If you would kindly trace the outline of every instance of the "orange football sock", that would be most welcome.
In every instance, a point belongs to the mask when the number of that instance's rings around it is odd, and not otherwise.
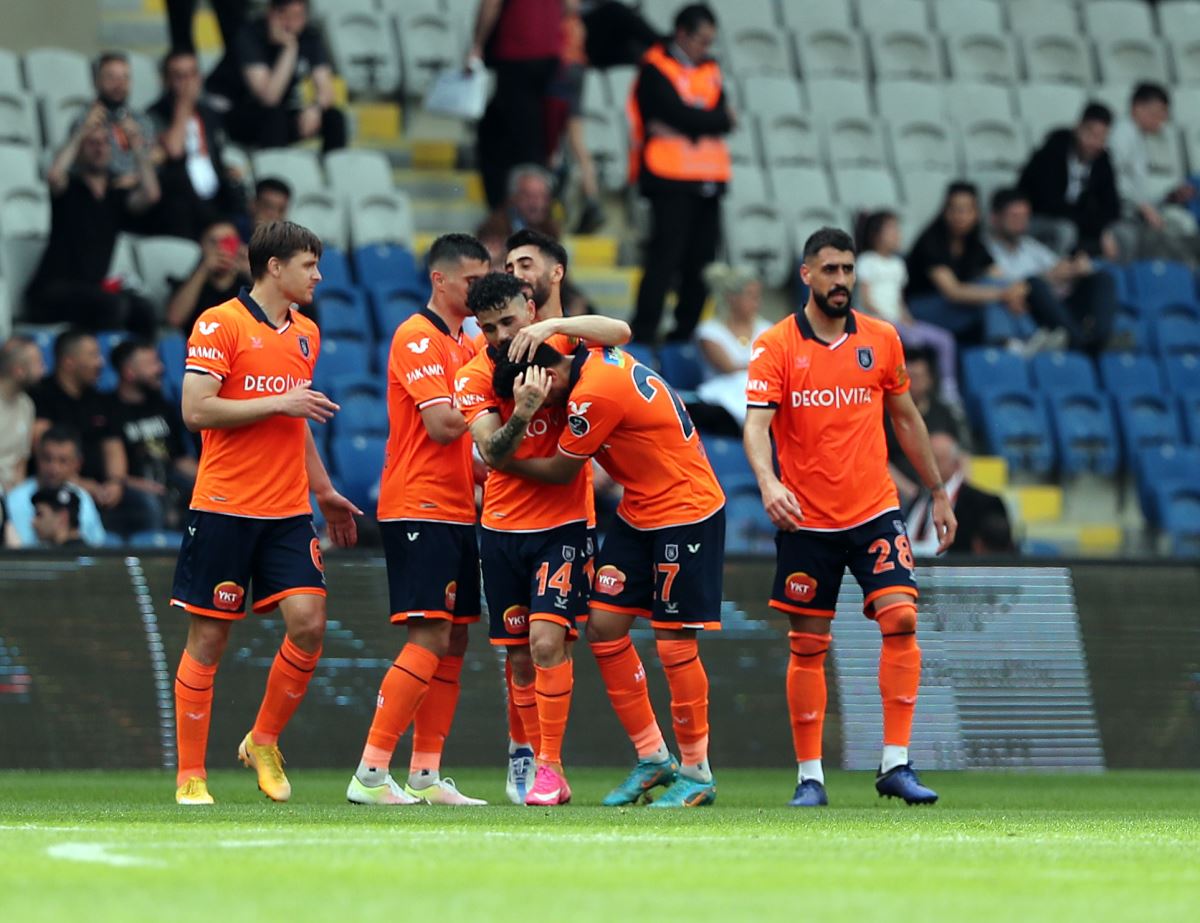
[[[541,746],[541,733],[536,693],[536,676],[535,682],[525,686],[518,685],[514,682],[512,689],[513,698],[520,723],[525,735],[525,742],[529,743],[534,753],[537,754]]]
[[[440,768],[442,752],[454,718],[461,689],[460,679],[463,666],[463,657],[447,655],[440,660],[425,698],[415,713],[412,757],[410,761],[410,772],[415,773],[422,771],[437,772]]]
[[[568,659],[553,667],[535,666],[536,712],[540,730],[540,744],[536,758],[543,762],[558,765],[562,760],[562,750],[573,690],[573,663]]]
[[[882,646],[879,667],[879,686],[882,700],[884,744],[905,747],[909,746],[914,710],[920,681],[921,663],[921,652],[916,639],[917,609],[911,602],[894,603],[880,610],[876,616],[882,635]]]
[[[427,649],[412,643],[406,643],[381,683],[375,714],[369,732],[362,760],[374,768],[387,768],[399,738],[407,728],[426,694],[439,662],[438,656]]]
[[[507,714],[509,739],[513,743],[523,744],[530,742],[526,739],[524,726],[514,693],[514,682],[511,662],[506,656],[505,663],[505,679],[507,694]]]
[[[175,704],[177,747],[177,787],[193,776],[206,778],[205,757],[210,723],[214,681],[217,665],[206,666],[195,660],[185,650],[182,655],[175,682]]]
[[[292,717],[304,696],[321,654],[320,648],[314,653],[307,653],[294,644],[290,638],[286,637],[275,658],[269,674],[265,693],[252,732],[252,739],[255,744],[267,745],[276,743],[280,734]]]
[[[644,666],[630,638],[626,636],[617,640],[592,642],[591,646],[611,703],[626,732],[636,747],[639,758],[650,756],[666,746],[650,702]]]
[[[699,655],[698,641],[693,638],[689,640],[657,640],[657,650],[665,671],[671,695],[671,710],[676,739],[679,745],[681,762],[685,765],[696,765],[706,762],[709,739],[708,708],[709,682]]]
[[[786,684],[788,707],[797,762],[821,759],[823,726],[827,702],[827,690],[824,666],[830,643],[830,636],[791,631],[789,635],[791,655],[789,659]]]

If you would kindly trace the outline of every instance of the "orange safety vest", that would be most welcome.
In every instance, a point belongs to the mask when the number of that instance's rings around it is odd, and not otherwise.
[[[661,179],[688,182],[729,182],[732,162],[725,141],[717,137],[704,137],[694,141],[686,137],[646,137],[644,123],[637,101],[637,84],[635,80],[626,106],[631,138],[629,165],[629,182],[636,182],[644,163],[647,172]],[[695,108],[712,110],[719,104],[722,91],[722,77],[718,64],[711,60],[696,66],[686,66],[668,53],[663,45],[655,45],[644,55],[643,63],[655,67],[669,80],[684,103]]]

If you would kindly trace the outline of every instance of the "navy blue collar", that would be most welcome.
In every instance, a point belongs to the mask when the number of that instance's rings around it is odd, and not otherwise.
[[[568,393],[573,390],[581,374],[583,366],[591,354],[589,350],[582,342],[577,345],[572,357],[572,362],[569,375],[569,380]]]
[[[802,307],[795,315],[797,325],[802,337],[815,341],[827,346],[832,345],[821,338],[816,334]],[[852,310],[847,315],[844,333],[848,335],[857,333],[856,312]]]
[[[238,299],[255,320],[266,325],[274,330],[279,330],[280,328],[271,323],[260,305],[252,298],[248,287],[243,286],[240,290],[237,296]],[[288,315],[284,323],[291,320],[291,309],[289,308]]]
[[[449,328],[441,317],[426,306],[421,309],[419,313],[424,317],[440,331],[447,336],[451,336]]]

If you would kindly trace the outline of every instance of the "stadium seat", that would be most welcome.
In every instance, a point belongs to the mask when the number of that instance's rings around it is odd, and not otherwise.
[[[1128,397],[1145,394],[1158,395],[1164,390],[1158,366],[1149,356],[1132,353],[1104,353],[1099,358],[1100,377],[1104,390],[1115,398]]]
[[[866,51],[862,36],[848,27],[832,25],[819,26],[806,26],[793,32],[793,48],[802,76],[806,80],[833,78],[861,81],[867,79]]]
[[[1026,341],[1037,331],[1037,325],[1028,314],[1015,314],[999,303],[990,303],[983,306],[983,343],[993,346],[1002,346],[1013,341]]]
[[[916,167],[900,167],[900,177],[903,187],[902,191],[905,203],[904,218],[914,228],[922,230],[943,207],[947,186],[959,176],[957,169],[951,170],[940,168]],[[914,240],[914,236],[908,235],[904,240]]]
[[[65,144],[76,121],[82,117],[94,100],[94,94],[80,95],[48,96],[40,99],[40,106],[44,131],[44,147],[49,150],[55,150]]]
[[[1149,5],[1132,0],[1089,0],[1081,5],[1082,21],[1085,33],[1094,39],[1100,38],[1129,36],[1152,37],[1155,32]]]
[[[465,50],[452,20],[447,15],[415,12],[402,14],[395,18],[395,34],[398,42],[402,64],[402,81],[404,93],[409,98],[424,95],[440,70],[460,66]]]
[[[159,530],[135,532],[125,541],[127,546],[134,549],[147,549],[178,550],[183,540],[182,532]]]
[[[421,310],[425,304],[425,299],[406,284],[402,283],[397,285],[380,285],[369,290],[369,301],[376,331],[380,341],[389,342],[397,327],[411,316]]]
[[[779,210],[764,202],[737,207],[733,202],[726,212],[735,219],[726,225],[727,244],[732,262],[753,266],[766,287],[781,287],[787,280],[791,272],[791,253],[788,244],[787,227]]]
[[[834,200],[828,175],[824,169],[814,166],[773,166],[770,172],[772,187],[775,191],[775,203],[783,212],[786,219],[792,219],[806,208],[812,206],[831,207]]]
[[[727,495],[726,510],[726,554],[731,555],[761,555],[774,553],[774,538],[776,531],[763,509],[760,498],[749,492]]]
[[[35,187],[9,189],[0,203],[0,235],[11,238],[45,237],[49,235],[51,219],[51,203],[49,194],[44,184]]]
[[[606,73],[607,81],[613,108],[623,112],[627,103],[631,90],[637,76],[637,67],[630,65],[624,65],[609,68]]]
[[[1191,272],[1185,264],[1159,260],[1155,261],[1141,261],[1133,263],[1129,270],[1132,294],[1138,307],[1144,312],[1157,312],[1171,304],[1197,305],[1195,281]]]
[[[296,199],[289,209],[288,219],[313,231],[322,242],[340,248],[346,248],[349,243],[345,216],[340,199],[331,192],[308,192]]]
[[[43,47],[25,51],[23,62],[26,88],[40,98],[56,98],[77,97],[94,98],[94,90],[90,64],[84,54],[63,48]]]
[[[330,51],[338,73],[345,79],[348,89],[356,94],[378,95],[395,93],[401,85],[399,62],[389,18],[367,10],[342,10],[325,17],[324,23]]]
[[[842,207],[854,210],[868,209],[873,210],[885,208],[894,209],[900,205],[900,197],[896,181],[890,170],[874,167],[838,167],[833,170],[833,179],[839,203]]]
[[[1047,400],[1053,425],[1060,470],[1065,476],[1088,473],[1112,477],[1117,471],[1120,459],[1115,425],[1106,395],[1079,391],[1073,393],[1058,391],[1048,395]]]
[[[33,97],[22,90],[0,89],[0,144],[17,144],[37,150],[41,146],[36,102]]]
[[[757,500],[757,482],[746,456],[741,439],[707,435],[703,437],[704,448],[710,463],[727,496],[731,496],[738,493],[753,493]]]
[[[1011,89],[1006,86],[977,82],[955,81],[945,86],[946,113],[955,124],[960,125],[983,120],[1006,122],[1011,120],[1015,114]]]
[[[968,174],[972,174],[977,170],[1002,170],[1014,173],[1022,167],[1028,148],[1025,136],[1011,121],[1000,121],[989,118],[967,121],[961,125],[965,164]]]
[[[1143,449],[1132,460],[1139,500],[1147,520],[1154,525],[1161,523],[1164,510],[1161,501],[1160,488],[1170,488],[1186,485],[1200,487],[1200,447],[1168,444]]]
[[[784,33],[774,24],[769,25],[749,23],[740,13],[738,18],[725,24],[718,34],[725,50],[724,61],[729,73],[738,76],[769,73],[792,74],[791,55]],[[740,9],[747,10],[753,6],[743,4]],[[760,4],[752,7],[761,9],[766,5]]]
[[[364,510],[372,509],[386,454],[386,438],[380,437],[356,436],[348,438],[335,437],[330,442],[330,453],[339,489],[350,500]]]
[[[946,113],[946,98],[943,84],[909,80],[889,80],[876,83],[874,87],[876,106],[880,117],[891,122],[906,119],[935,122],[944,120]]]
[[[778,115],[800,116],[807,111],[804,93],[799,82],[789,76],[760,74],[746,77],[743,82],[746,95],[754,101],[754,112],[762,119]]]
[[[1200,6],[1190,0],[1168,0],[1157,4],[1157,9],[1161,36],[1178,39],[1200,39]]]
[[[790,216],[789,229],[793,247],[793,257],[798,260],[801,256],[803,244],[807,237],[821,227],[842,225],[849,226],[849,216],[841,209],[831,205],[810,204],[801,207]],[[797,305],[802,306],[803,301],[798,301]]]
[[[1177,86],[1172,90],[1171,101],[1171,115],[1175,122],[1181,126],[1200,124],[1200,86]],[[1200,162],[1193,160],[1200,167]]]
[[[1038,34],[1056,34],[1075,35],[1079,33],[1080,25],[1073,0],[1006,0],[1010,31],[1017,35]]]
[[[123,51],[128,57],[130,68],[130,80],[129,103],[132,108],[143,111],[147,109],[160,97],[162,90],[159,64],[153,57],[141,52],[127,49]]]
[[[351,287],[334,286],[323,282],[316,289],[315,300],[317,315],[323,337],[338,339],[357,339],[369,342],[374,340],[373,327],[365,298],[361,290]]]
[[[1179,394],[1178,401],[1181,421],[1183,425],[1184,434],[1187,440],[1191,445],[1200,446],[1200,389],[1191,393]]]
[[[619,191],[627,185],[628,168],[627,141],[624,124],[624,117],[618,109],[601,111],[592,110],[583,112],[584,143],[595,163],[599,182],[604,189],[611,192]]]
[[[923,32],[931,32],[927,8],[923,0],[858,0],[858,19],[860,27],[878,30],[901,29],[916,29]]]
[[[356,197],[378,193],[387,194],[394,191],[391,165],[382,151],[354,148],[349,148],[330,152],[324,156],[324,170],[331,188],[346,204]]]
[[[1169,538],[1171,551],[1174,555],[1193,559],[1200,556],[1200,488],[1192,487],[1180,487],[1163,495],[1160,501],[1164,506],[1163,527]]]
[[[1007,350],[990,347],[977,347],[964,350],[960,353],[960,362],[962,369],[962,389],[967,401],[967,409],[978,420],[980,406],[979,399],[996,390],[1014,389],[1021,391],[1031,390],[1032,384],[1028,360]]]
[[[182,395],[182,385],[185,371],[187,347],[185,337],[179,332],[172,331],[160,334],[157,345],[157,352],[164,367],[163,388],[165,396],[172,402],[178,401]]]
[[[338,339],[329,337],[322,340],[321,347],[314,376],[318,387],[323,389],[324,383],[337,376],[358,372],[369,367],[371,358],[368,346],[361,339]]]
[[[806,81],[806,89],[810,112],[813,116],[825,119],[837,117],[857,116],[866,118],[871,116],[870,104],[865,83],[849,79],[820,78]]]
[[[321,286],[346,287],[353,284],[348,260],[345,249],[334,246],[324,245],[318,268],[323,276]]]
[[[1150,321],[1156,351],[1161,355],[1168,355],[1178,353],[1195,355],[1200,353],[1200,320],[1194,315],[1164,311]]]
[[[812,120],[805,116],[781,114],[760,118],[760,126],[763,144],[763,162],[770,168],[780,166],[814,167],[823,163],[820,144],[820,133]],[[783,191],[776,185],[776,193]]]
[[[1165,396],[1150,394],[1116,395],[1114,399],[1125,457],[1134,458],[1144,449],[1167,444],[1176,444],[1182,441],[1177,414],[1172,404]]]
[[[1027,472],[1039,476],[1048,476],[1054,467],[1055,457],[1050,428],[1042,400],[1032,391],[1017,389],[1000,389],[983,395],[979,403],[983,428],[990,453],[1004,457],[1011,471]]]
[[[386,396],[386,385],[385,376],[366,370],[332,376],[324,381],[328,396],[337,403],[352,396],[363,394],[384,400]],[[380,344],[387,346],[391,344]]]
[[[889,128],[890,145],[894,164],[904,181],[910,169],[935,170],[957,172],[960,166],[957,148],[953,137],[943,118],[934,120],[918,117],[900,118],[891,121]]]
[[[1026,127],[1031,147],[1040,147],[1048,133],[1057,129],[1074,125],[1083,109],[1087,96],[1082,86],[1046,83],[1038,83],[1016,87],[1016,98],[1022,122]]]
[[[739,207],[746,206],[768,206],[772,199],[767,180],[767,173],[757,164],[735,164],[732,169],[731,177],[727,187],[726,200],[727,206]]]
[[[382,286],[406,286],[417,296],[423,296],[428,283],[421,276],[415,258],[409,248],[396,244],[375,244],[355,248],[352,253],[359,285],[368,290]]]
[[[1057,351],[1039,353],[1030,360],[1030,369],[1035,387],[1045,393],[1061,395],[1093,394],[1100,390],[1095,370],[1089,358],[1082,353]]]
[[[825,119],[823,135],[827,153],[826,160],[832,167],[849,166],[882,167],[889,163],[882,128],[878,119],[861,116],[836,116]]]
[[[875,82],[897,79],[939,80],[943,70],[939,44],[935,36],[913,24],[900,28],[881,30],[873,26],[866,36]]]
[[[1003,33],[1004,29],[1002,6],[997,0],[954,0],[954,2],[935,2],[930,4],[936,30],[943,35],[955,35],[982,32]]]
[[[1166,52],[1162,44],[1157,38],[1123,35],[1097,38],[1095,44],[1100,78],[1106,82],[1131,84],[1143,80],[1165,82],[1169,81]]]
[[[159,304],[165,304],[172,291],[172,280],[180,281],[189,278],[202,257],[200,246],[193,241],[169,236],[151,236],[136,239],[133,245],[134,251],[147,297]]]
[[[1006,35],[979,32],[952,36],[947,39],[948,68],[955,81],[975,81],[1014,84],[1017,79],[1016,58],[1011,38]]]
[[[1156,200],[1166,197],[1178,187],[1187,172],[1184,156],[1180,130],[1176,125],[1168,123],[1158,134],[1145,137],[1149,171],[1146,181],[1151,196]]]
[[[852,0],[827,0],[816,4],[784,2],[780,4],[783,24],[794,32],[805,30],[814,30],[826,27],[835,27],[848,30],[852,28],[853,15],[852,10]]]
[[[1077,35],[1062,33],[1020,35],[1018,42],[1025,65],[1026,76],[1031,85],[1068,84],[1084,87],[1088,86],[1095,80],[1091,62],[1091,52],[1086,42]]]
[[[332,421],[332,434],[335,439],[346,439],[358,436],[387,438],[388,432],[388,418],[386,400],[378,396],[362,392],[358,392],[343,397],[338,401],[340,409]]]
[[[659,354],[659,362],[661,374],[676,391],[693,391],[700,386],[704,378],[704,369],[698,347],[693,343],[665,343],[661,348]]]
[[[1180,351],[1164,355],[1161,360],[1163,379],[1168,390],[1177,394],[1200,394],[1200,351],[1188,352]]]
[[[353,199],[350,206],[350,236],[355,252],[373,245],[403,245],[410,248],[415,237],[412,205],[408,195],[400,190],[388,193],[375,193],[363,195]]]
[[[1167,42],[1170,48],[1177,84],[1192,85],[1200,84],[1200,38],[1182,39],[1168,38]]]
[[[325,191],[325,184],[317,154],[313,151],[301,148],[271,148],[257,151],[251,156],[255,176],[259,180],[272,177],[285,181],[291,189],[293,198],[297,198],[307,193],[319,193]]]
[[[735,130],[725,137],[732,164],[755,165],[764,163],[764,156],[760,148],[759,133],[756,129],[757,120],[749,115],[740,120]],[[624,145],[624,140],[622,136],[612,144],[611,149],[602,155],[608,160],[603,170],[598,167],[598,172],[602,172],[601,183],[605,188],[614,187],[613,191],[622,188],[626,185],[626,178],[620,177]],[[616,125],[618,134],[623,130],[620,126],[620,121],[615,115],[609,120]],[[589,150],[595,160],[601,154],[588,144]]]
[[[24,93],[25,85],[22,78],[19,58],[13,50],[0,48],[0,93]]]
[[[658,369],[658,364],[652,347],[641,343],[631,342],[620,347],[623,352],[634,358],[635,361],[654,369]]]

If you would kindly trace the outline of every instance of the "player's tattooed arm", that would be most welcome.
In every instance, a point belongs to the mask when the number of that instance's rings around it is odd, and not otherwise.
[[[489,466],[495,468],[503,468],[517,450],[523,440],[532,415],[526,415],[518,410],[503,425],[495,426],[495,415],[490,415],[491,431],[481,439],[476,440],[482,457]]]

